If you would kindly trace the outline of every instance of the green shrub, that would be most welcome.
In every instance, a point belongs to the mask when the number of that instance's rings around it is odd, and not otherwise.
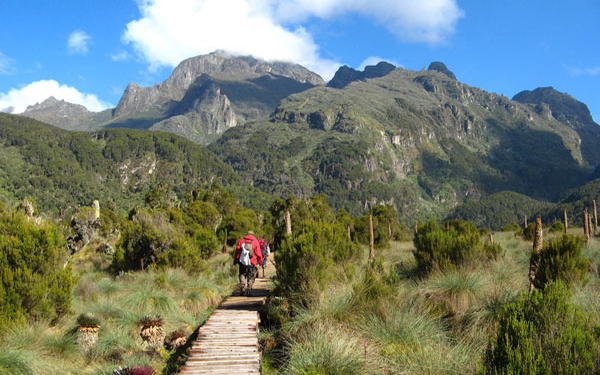
[[[545,290],[527,294],[523,293],[515,302],[505,305],[501,314],[495,340],[487,347],[482,374],[589,374],[598,373],[600,366],[598,350],[598,338],[593,335],[592,328],[588,320],[570,301],[570,294],[566,286],[560,283],[552,283]]]
[[[389,247],[392,240],[397,241],[405,238],[405,234],[403,228],[399,222],[397,213],[393,206],[389,205],[377,205],[368,212],[373,215],[374,239],[375,248],[384,248]],[[369,244],[369,213],[356,220],[355,227],[356,237],[360,243]]]
[[[342,264],[356,257],[359,252],[359,247],[347,239],[346,229],[336,223],[309,221],[301,223],[304,231],[294,238],[284,241],[281,248],[274,255],[278,266],[276,280],[277,285],[283,292],[295,294],[306,290],[309,286],[326,287],[327,283],[335,276],[335,264]]]
[[[10,321],[21,321],[33,319],[55,320],[69,310],[71,302],[71,294],[74,282],[71,268],[65,265],[68,257],[65,240],[60,229],[50,222],[44,222],[37,224],[20,212],[0,212],[0,326]]]
[[[530,222],[532,223],[528,223],[527,227],[523,229],[523,239],[529,241],[533,241],[535,236],[536,223],[534,222]],[[517,235],[517,232],[514,233]]]
[[[200,270],[204,262],[201,251],[198,251],[188,239],[183,231],[170,223],[164,211],[141,211],[134,213],[130,220],[123,225],[121,238],[117,244],[112,266],[115,271],[128,270],[136,270],[148,268],[180,267],[192,271]]]
[[[560,221],[555,221],[549,230],[550,233],[560,233],[564,232],[565,228],[564,224]]]
[[[570,235],[563,235],[563,236],[548,240],[544,243],[541,253],[532,252],[531,261],[538,265],[535,278],[533,283],[536,288],[543,289],[548,282],[556,280],[560,280],[569,286],[574,283],[582,281],[588,268],[588,261],[582,255],[584,245],[584,241],[582,237]]]
[[[478,229],[472,223],[457,219],[445,222],[443,227],[438,226],[437,222],[433,219],[426,223],[419,223],[415,232],[413,241],[415,246],[414,254],[417,264],[418,270],[422,273],[428,273],[435,269],[442,269],[451,268],[476,259],[482,254],[479,233]]]
[[[483,252],[485,256],[489,259],[493,259],[496,260],[501,258],[504,256],[505,252],[504,248],[498,243],[492,243],[488,241],[486,241],[483,246]]]
[[[515,223],[510,223],[512,224],[508,224],[502,227],[501,231],[506,232],[514,232],[521,231],[522,233],[522,230],[519,224]]]

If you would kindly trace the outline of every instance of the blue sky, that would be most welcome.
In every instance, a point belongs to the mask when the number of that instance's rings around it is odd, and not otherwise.
[[[270,59],[299,62],[328,79],[340,64],[360,68],[365,61],[374,62],[384,59],[408,69],[421,69],[433,61],[443,61],[461,82],[511,97],[522,90],[545,86],[552,86],[586,103],[596,121],[600,120],[600,5],[597,0],[547,1],[414,0],[167,0],[39,1],[1,0],[0,7],[3,21],[0,25],[0,110],[22,111],[26,107],[51,95],[98,110],[116,105],[126,85],[132,81],[149,86],[168,77],[177,63],[185,58],[219,49]]]

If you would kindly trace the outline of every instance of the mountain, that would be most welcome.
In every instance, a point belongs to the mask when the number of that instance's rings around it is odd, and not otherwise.
[[[555,201],[566,191],[584,184],[600,161],[585,145],[599,144],[598,124],[567,116],[574,102],[566,102],[562,112],[571,125],[565,124],[562,117],[556,118],[536,109],[536,105],[515,100],[458,82],[444,65],[432,64],[428,70],[415,71],[398,68],[381,77],[357,80],[340,88],[318,86],[285,98],[270,118],[231,128],[208,147],[248,180],[263,191],[279,196],[324,194],[335,208],[344,208],[353,213],[360,213],[376,204],[390,203],[395,205],[406,222],[433,216],[444,217],[462,203],[479,200],[489,195],[503,191],[512,191],[541,201],[548,200]],[[583,140],[582,133],[590,138]]]
[[[250,186],[228,166],[203,146],[169,133],[140,131],[131,129],[110,129],[93,132],[69,132],[25,117],[0,113],[0,200],[13,203],[29,196],[34,197],[40,209],[52,211],[82,205],[88,206],[95,198],[105,202],[110,199],[121,209],[127,209],[143,201],[145,194],[151,189],[166,183],[175,191],[182,194],[195,187],[205,187],[215,184],[219,184],[234,194],[247,205],[256,208],[267,208],[272,200],[269,196]]]
[[[83,130],[120,127],[141,129],[164,130],[185,136],[198,143],[208,144],[226,129],[248,121],[256,120],[271,114],[283,98],[324,83],[321,77],[299,65],[285,62],[268,62],[248,56],[232,56],[219,51],[206,55],[198,56],[184,60],[176,67],[170,77],[164,81],[149,87],[143,87],[133,82],[129,83],[116,108],[97,114],[83,112],[72,105],[56,105],[55,100],[28,111],[25,115],[42,120],[65,129]],[[63,116],[68,111],[74,116]]]
[[[528,104],[529,108],[548,119],[554,119],[564,124],[577,132],[581,141],[581,151],[586,160],[591,160],[593,165],[600,165],[600,148],[597,141],[600,136],[600,126],[594,122],[588,107],[568,94],[559,92],[552,87],[543,87],[530,91],[526,90],[514,95],[513,100],[521,103]]]
[[[49,124],[61,124],[61,127],[68,130],[83,130],[82,124],[87,124],[87,128],[93,128],[94,126],[110,120],[113,115],[110,110],[97,113],[89,111],[84,106],[70,103],[63,100],[58,100],[52,96],[41,102],[34,105],[28,106],[23,115]]]
[[[327,84],[326,86],[340,89],[352,82],[371,78],[375,78],[385,76],[395,69],[395,65],[382,61],[374,66],[366,66],[362,72],[346,66],[339,68],[332,79]]]

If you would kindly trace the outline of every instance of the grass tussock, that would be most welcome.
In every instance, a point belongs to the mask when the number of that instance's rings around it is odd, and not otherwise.
[[[415,272],[416,266],[411,242],[392,243],[389,248],[377,250],[377,257],[373,265],[367,265],[365,257],[355,264],[353,273],[346,272],[346,281],[336,280],[324,285],[312,285],[310,296],[305,296],[299,305],[282,295],[269,307],[268,316],[278,329],[271,328],[263,338],[269,361],[269,373],[279,372],[287,374],[475,374],[482,365],[486,348],[496,333],[498,321],[505,305],[515,302],[520,292],[528,289],[528,270],[532,244],[508,231],[494,234],[495,242],[504,248],[504,256],[441,271],[437,270],[424,277]],[[573,302],[581,309],[595,326],[600,326],[600,279],[597,268],[600,264],[600,242],[593,238],[584,248],[584,256],[592,263],[585,283],[575,285],[573,289]]]
[[[179,269],[167,269],[163,271],[143,271],[123,273],[115,277],[109,273],[89,266],[90,255],[84,252],[76,256],[77,271],[81,273],[74,289],[71,312],[53,326],[46,322],[11,326],[0,332],[0,374],[33,374],[37,375],[56,374],[110,374],[120,366],[149,365],[155,368],[157,374],[161,372],[170,354],[165,347],[154,353],[147,350],[141,343],[139,320],[147,315],[160,315],[164,320],[164,329],[169,332],[178,329],[184,329],[191,332],[208,317],[215,305],[236,285],[230,267],[230,258],[220,255],[208,261],[211,271],[193,275]],[[89,351],[83,351],[77,344],[76,319],[82,313],[91,314],[99,319],[100,327],[97,340]]]

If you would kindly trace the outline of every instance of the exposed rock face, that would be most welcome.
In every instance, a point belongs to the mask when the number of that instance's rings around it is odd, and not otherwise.
[[[190,94],[190,98],[181,102],[189,102],[189,106],[183,106],[184,112],[178,114],[176,109],[174,115],[152,126],[150,130],[161,130],[176,133],[184,136],[196,142],[200,142],[205,138],[204,135],[217,135],[222,133],[226,130],[237,125],[236,113],[233,109],[230,101],[226,95],[222,94],[220,88],[208,79],[199,85],[198,90],[201,95],[197,96]]]
[[[446,75],[450,78],[456,80],[456,77],[453,72],[448,69],[444,63],[440,62],[433,62],[429,65],[428,70],[438,71]]]
[[[338,69],[331,81],[330,80],[326,86],[340,89],[352,82],[372,78],[382,77],[388,74],[394,70],[395,66],[386,62],[382,61],[374,66],[366,66],[362,72],[354,69],[347,66],[343,66]]]
[[[291,78],[302,83],[309,83],[313,85],[319,85],[324,83],[321,77],[305,68],[296,64],[281,62],[268,62],[248,56],[235,57],[229,56],[222,52],[215,52],[210,54],[194,57],[183,61],[177,66],[170,77],[162,83],[158,83],[150,87],[141,87],[134,83],[130,83],[124,93],[115,111],[115,118],[150,108],[157,109],[163,108],[169,100],[181,100],[192,83],[202,74],[206,74],[214,78],[226,80],[240,80],[270,74]]]
[[[76,129],[81,122],[89,122],[95,115],[95,113],[88,111],[84,106],[67,102],[63,100],[58,100],[52,96],[42,102],[28,107],[22,115],[33,118],[46,123],[62,127],[68,129]]]
[[[551,87],[541,87],[532,91],[526,90],[516,94],[513,98],[514,101],[530,105],[535,112],[546,119],[554,119],[566,125],[578,133],[581,153],[591,166],[598,166],[600,163],[600,149],[597,144],[597,140],[600,135],[600,126],[594,122],[589,110],[585,104],[577,100],[568,94],[560,92]]]

